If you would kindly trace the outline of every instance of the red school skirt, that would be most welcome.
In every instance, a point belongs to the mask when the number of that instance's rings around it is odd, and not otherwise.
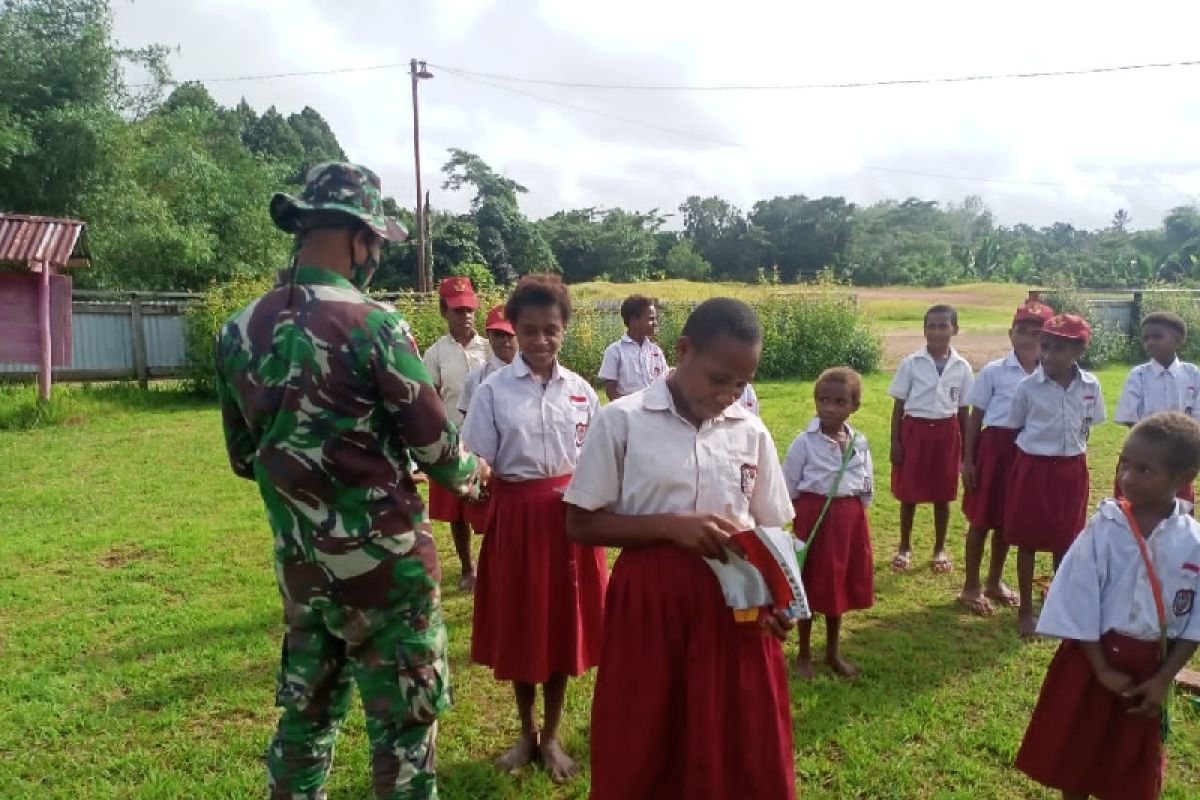
[[[1012,546],[1059,554],[1064,553],[1086,525],[1090,486],[1086,455],[1068,456],[1039,456],[1026,453],[1019,448],[1009,478],[1003,529],[1004,539]]]
[[[450,523],[456,523],[465,519],[464,512],[468,502],[431,479],[428,483],[429,503],[429,515],[430,519]]]
[[[858,496],[834,498],[805,562],[802,579],[811,611],[829,616],[839,616],[847,611],[870,608],[873,604],[873,562],[869,525],[864,505]],[[825,502],[825,495],[803,492],[792,502],[795,513],[794,532],[798,538],[806,542]]]
[[[1016,440],[1019,430],[995,426],[988,426],[982,430],[977,440],[975,456],[976,486],[973,491],[964,491],[962,510],[973,527],[987,530],[1003,528],[1006,496],[1011,469],[1017,453]]]
[[[597,664],[600,658],[608,569],[603,548],[575,544],[566,538],[563,494],[571,475],[517,482],[493,481],[492,506],[479,557],[474,602],[471,661],[491,667],[496,679],[542,684],[555,675],[576,676]]]
[[[1063,640],[1049,667],[1039,697],[1014,765],[1040,784],[1069,793],[1085,794],[1104,800],[1154,800],[1161,790],[1165,761],[1158,719],[1128,714],[1129,702],[1100,685],[1078,641]],[[1152,676],[1159,667],[1159,642],[1137,640],[1110,631],[1101,637],[1100,643],[1108,663],[1138,684]]]
[[[901,442],[903,450],[903,462],[892,468],[891,487],[893,495],[902,503],[951,502],[957,497],[961,456],[961,434],[957,417],[938,419],[927,419],[905,416],[901,423]]]
[[[787,670],[781,643],[754,622],[736,623],[714,573],[700,558],[672,545],[652,545],[624,550],[614,566],[606,607],[605,646],[597,676],[592,709],[591,742],[591,800],[730,800],[793,800],[796,794]]]

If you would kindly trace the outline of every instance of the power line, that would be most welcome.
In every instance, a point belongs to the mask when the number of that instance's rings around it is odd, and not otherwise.
[[[469,74],[464,74],[431,64],[429,66],[440,69],[453,76],[541,102],[647,129],[669,134],[713,143],[732,148],[749,149],[747,145],[741,144],[615,115],[596,109],[577,105],[500,84]],[[865,164],[860,167],[865,170],[935,179],[950,180],[987,184],[1057,188],[1149,189],[1158,188],[1168,188],[1183,193],[1188,191],[1174,184],[1164,183],[1061,183],[1045,181],[1027,181],[918,171]]]
[[[720,145],[726,147],[746,149],[745,145],[678,129],[663,126],[634,119],[627,118],[597,109],[577,105],[495,83],[485,79],[459,73],[449,70],[445,70],[448,74],[461,79],[485,85],[495,89],[571,110],[596,116],[625,124],[678,136]]]
[[[429,63],[429,66],[457,75],[508,82],[593,90],[711,92],[734,91],[800,91],[924,85],[1079,76],[1148,70],[1198,67],[1200,63],[1198,59],[1052,70],[979,74],[925,78],[910,78],[817,83],[687,85],[683,84],[619,84],[563,81],[497,74]]]

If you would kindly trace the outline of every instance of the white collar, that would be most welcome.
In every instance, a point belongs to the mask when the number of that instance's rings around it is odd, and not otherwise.
[[[1110,498],[1102,501],[1098,509],[1102,516],[1110,520],[1117,521],[1129,529],[1128,521],[1117,500]],[[1173,522],[1183,517],[1184,521],[1191,521],[1190,513],[1193,507],[1189,502],[1176,498],[1175,506],[1164,522]],[[1147,534],[1143,530],[1143,535]]]
[[[1045,373],[1040,363],[1032,375],[1037,382],[1042,383],[1053,382]],[[1084,378],[1083,370],[1079,366],[1077,362],[1072,367],[1073,371],[1072,380],[1068,387],[1078,381],[1082,382]]]
[[[946,366],[955,361],[960,359],[960,356],[951,344],[947,352],[946,361]],[[927,344],[917,353],[921,356],[936,364],[936,360],[929,351]]]
[[[519,378],[530,377],[536,377],[525,359],[518,354],[514,359],[511,365],[513,367],[514,375]],[[558,360],[556,358],[555,360],[550,379],[555,381],[564,379]]]
[[[666,380],[673,371],[666,376],[657,379],[641,392],[643,406],[648,410],[657,411],[668,411],[682,418],[677,409]],[[702,425],[707,422],[715,422],[730,418],[737,419],[744,419],[752,417],[752,413],[736,400],[729,407],[712,419],[702,421]]]
[[[1148,362],[1152,371],[1155,376],[1161,376],[1164,372],[1168,372],[1177,377],[1182,368],[1180,360],[1176,357],[1170,365],[1165,367],[1157,360],[1153,359]]]
[[[805,429],[805,433],[814,433],[823,436],[824,438],[832,440],[832,436],[831,438],[820,429],[820,418],[815,415]],[[855,434],[854,429],[847,423],[843,423],[843,428],[848,437],[853,438]]]

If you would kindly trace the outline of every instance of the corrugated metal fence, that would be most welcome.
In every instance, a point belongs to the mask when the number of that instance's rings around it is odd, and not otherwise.
[[[186,294],[75,291],[72,297],[72,356],[70,366],[53,369],[55,381],[117,380],[133,378],[143,382],[152,378],[172,377],[180,374],[187,360],[184,320],[185,307],[196,299],[196,295]],[[36,376],[36,364],[0,363],[0,380],[33,380]]]

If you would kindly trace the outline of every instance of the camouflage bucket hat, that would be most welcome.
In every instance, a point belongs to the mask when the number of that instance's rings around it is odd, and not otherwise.
[[[269,208],[272,219],[279,228],[290,233],[299,233],[305,229],[305,220],[317,214],[340,213],[349,215],[362,221],[373,231],[385,239],[394,242],[404,241],[408,232],[395,218],[384,216],[380,179],[374,172],[360,165],[340,162],[329,162],[316,165],[308,171],[303,189],[298,198],[284,193],[276,193],[271,199]]]

